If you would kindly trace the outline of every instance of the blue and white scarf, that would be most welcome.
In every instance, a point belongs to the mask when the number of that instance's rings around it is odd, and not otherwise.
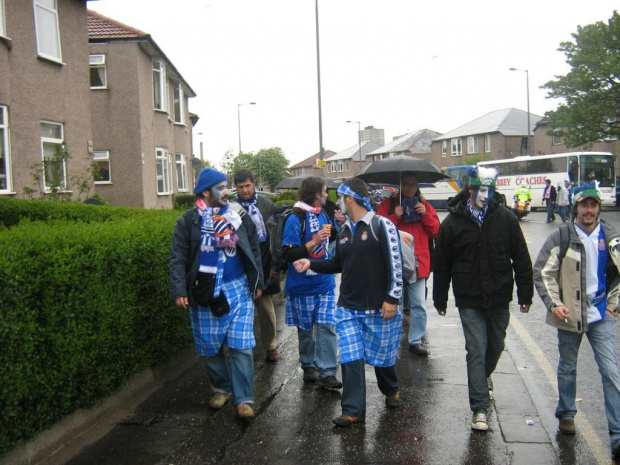
[[[264,220],[260,211],[256,205],[257,203],[257,196],[255,192],[251,198],[247,201],[239,200],[239,202],[243,207],[249,214],[256,227],[259,244],[267,240],[267,233],[265,225]]]
[[[356,199],[363,201],[363,205],[368,211],[372,211],[372,205],[370,199],[367,197],[362,196],[354,191],[349,186],[345,184],[341,184],[336,192],[340,195],[352,196]]]
[[[470,214],[473,220],[475,221],[479,228],[482,228],[484,222],[485,216],[488,210],[488,205],[482,210],[478,210],[473,207],[470,198],[467,202],[467,207]]]

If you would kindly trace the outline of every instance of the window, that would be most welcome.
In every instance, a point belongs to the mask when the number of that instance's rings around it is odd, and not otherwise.
[[[41,122],[41,136],[43,167],[43,178],[44,186],[46,191],[55,190],[63,190],[67,187],[66,178],[66,161],[64,145],[64,129],[62,124],[51,122]]]
[[[37,47],[38,55],[57,61],[62,61],[58,18],[57,4],[57,0],[34,0],[35,23]]]
[[[561,145],[562,141],[562,140],[561,136],[553,135],[552,138],[552,145]]]
[[[184,124],[184,95],[182,87],[180,83],[174,87],[173,105],[174,111],[174,122]]]
[[[188,190],[187,171],[187,161],[185,155],[181,154],[176,154],[177,183],[178,190],[184,192]]]
[[[442,151],[441,153],[442,157],[446,157],[447,155],[447,146],[448,142],[447,140],[443,140],[442,143]]]
[[[8,131],[9,127],[8,122],[8,109],[4,106],[0,106],[0,192],[5,191],[9,191],[10,185],[9,173],[10,173],[8,137]],[[2,0],[0,0],[0,8],[1,6]]]
[[[90,85],[91,89],[100,89],[107,88],[107,79],[106,66],[105,55],[97,55],[89,55],[90,77]]]
[[[156,148],[156,158],[157,180],[157,191],[159,195],[165,195],[171,193],[170,186],[170,173],[168,153],[167,149],[161,148]]]
[[[476,136],[469,136],[467,139],[467,146],[468,148],[467,153],[470,154],[477,154],[478,152],[478,137]]]
[[[458,156],[462,155],[462,142],[460,138],[454,138],[456,139],[451,139],[451,155],[454,156]]]
[[[489,134],[485,135],[485,151],[486,153],[490,153],[491,151],[491,136],[492,135]]]
[[[0,0],[0,36],[6,36],[5,16],[4,9],[4,0]]]
[[[95,151],[93,155],[93,161],[95,165],[94,169],[95,175],[95,184],[104,184],[111,183],[110,162],[109,151]]]
[[[157,60],[153,60],[153,90],[154,108],[158,110],[167,111],[167,104],[168,94],[167,90],[168,86],[166,76],[166,69],[163,62]]]

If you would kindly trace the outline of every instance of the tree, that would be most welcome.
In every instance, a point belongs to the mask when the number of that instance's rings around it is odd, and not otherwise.
[[[551,127],[549,135],[562,136],[567,147],[587,146],[597,141],[620,137],[620,15],[615,11],[607,23],[601,22],[584,26],[578,26],[577,33],[571,34],[575,42],[562,42],[558,50],[565,53],[568,63],[572,69],[566,76],[556,76],[556,80],[549,81],[541,87],[549,90],[547,98],[560,98],[565,101],[555,110],[544,113]]]
[[[288,170],[289,160],[285,157],[281,147],[273,147],[266,149],[261,149],[254,158],[252,168],[257,183],[263,182],[261,186],[268,186],[270,191],[273,191],[276,185],[283,179],[288,176]]]

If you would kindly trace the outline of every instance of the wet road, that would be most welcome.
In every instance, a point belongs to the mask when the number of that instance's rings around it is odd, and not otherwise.
[[[557,355],[555,330],[544,323],[545,310],[537,296],[529,314],[520,314],[515,303],[511,307],[512,318],[505,351],[494,376],[495,401],[487,434],[470,430],[471,413],[468,408],[464,342],[459,318],[451,299],[447,317],[441,317],[430,307],[427,341],[431,354],[428,358],[413,355],[407,349],[406,333],[409,320],[404,321],[400,355],[397,365],[401,386],[402,406],[389,412],[378,389],[372,368],[367,367],[367,418],[365,424],[342,429],[333,427],[330,419],[340,414],[340,391],[326,391],[303,382],[298,362],[296,332],[283,324],[283,304],[278,305],[278,338],[281,357],[277,364],[267,364],[263,359],[264,351],[259,345],[255,351],[255,388],[257,417],[250,425],[237,421],[232,405],[216,412],[207,408],[211,393],[204,368],[199,362],[162,388],[122,420],[112,425],[108,434],[70,459],[57,457],[44,463],[95,464],[178,464],[227,463],[322,463],[505,464],[578,464],[609,463],[609,446],[600,379],[588,342],[584,341],[579,360],[577,435],[573,437],[556,436],[557,422],[553,415],[557,397],[555,382]],[[557,225],[544,224],[544,213],[533,213],[521,222],[533,262],[545,238]],[[613,224],[620,224],[620,213],[610,212],[604,215]],[[79,442],[68,446],[67,450],[79,448]]]

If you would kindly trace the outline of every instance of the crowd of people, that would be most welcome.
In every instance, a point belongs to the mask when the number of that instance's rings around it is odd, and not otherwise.
[[[402,173],[399,194],[373,206],[372,193],[361,179],[353,178],[339,185],[337,209],[326,209],[328,193],[323,178],[310,176],[303,180],[292,212],[284,221],[281,243],[287,264],[285,287],[285,324],[297,328],[299,359],[305,381],[329,390],[342,389],[341,414],[331,421],[341,428],[366,421],[365,364],[372,365],[387,409],[398,408],[402,400],[396,367],[405,309],[409,315],[408,344],[413,355],[425,357],[430,353],[425,344],[427,281],[433,275],[432,303],[440,316],[448,312],[448,291],[452,289],[465,340],[469,400],[472,430],[488,431],[493,395],[492,375],[503,351],[515,283],[520,312],[529,312],[535,287],[548,311],[547,323],[557,327],[560,358],[557,371],[559,398],[556,414],[560,433],[575,434],[576,359],[583,334],[587,335],[601,373],[613,460],[620,460],[620,379],[616,357],[615,324],[620,284],[620,234],[600,217],[601,199],[595,185],[557,190],[548,183],[544,197],[550,222],[557,202],[564,225],[550,234],[533,266],[518,219],[495,198],[497,169],[472,167],[469,174],[470,182],[448,205],[448,214],[441,224],[434,208],[423,198],[415,173]],[[195,188],[196,206],[177,219],[169,265],[171,295],[176,305],[188,309],[197,351],[204,357],[213,392],[209,405],[216,410],[232,401],[240,418],[249,420],[254,417],[253,381],[254,309],[258,312],[262,342],[267,362],[278,362],[275,313],[272,298],[281,291],[279,271],[271,265],[270,231],[266,222],[275,213],[272,201],[257,196],[252,172],[243,169],[233,175],[238,199],[230,202],[226,175],[209,167],[200,172]],[[403,259],[399,238],[403,231],[413,236],[417,276],[413,283],[403,279]],[[333,275],[342,274],[338,293]],[[337,379],[337,367],[341,368],[342,381]]]

